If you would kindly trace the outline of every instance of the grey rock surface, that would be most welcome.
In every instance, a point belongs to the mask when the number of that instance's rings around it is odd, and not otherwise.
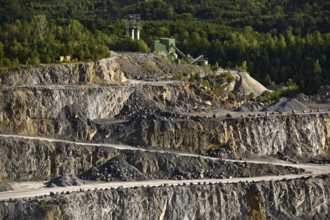
[[[54,64],[38,65],[32,68],[24,68],[17,72],[10,73],[7,77],[2,77],[2,83],[9,86],[26,85],[40,85],[57,84],[61,85],[74,84],[107,84],[121,82],[125,82],[127,79],[124,73],[120,68],[120,66],[115,57],[110,58],[94,62],[80,63]]]
[[[272,104],[264,109],[264,111],[273,112],[291,112],[293,111],[298,113],[299,112],[304,112],[310,110],[304,104],[293,98],[291,99],[283,97],[276,101],[278,102]]]
[[[268,163],[257,163],[262,159],[278,158],[294,162],[328,163],[330,156],[330,116],[328,107],[318,108],[322,105],[308,104],[314,111],[308,112],[303,104],[294,99],[283,99],[268,108],[271,113],[238,113],[229,110],[241,105],[248,93],[259,94],[266,89],[246,73],[238,73],[230,91],[202,86],[192,82],[171,80],[175,73],[185,73],[206,76],[211,69],[189,65],[180,65],[167,62],[155,54],[127,53],[113,53],[110,58],[95,62],[40,65],[32,67],[22,67],[16,72],[0,75],[0,183],[3,199],[12,197],[10,190],[18,190],[15,200],[0,201],[0,219],[239,219],[329,219],[330,176],[325,175],[316,177],[286,180],[281,174],[295,174],[304,172],[325,173],[324,168],[311,171],[306,166],[278,165]],[[80,185],[86,182],[97,185],[96,181],[102,181],[113,187],[112,181],[155,180],[171,179],[176,183],[180,180],[186,180],[183,186],[143,187],[91,190],[90,186],[78,192],[65,191],[65,186]],[[244,178],[264,175],[264,179],[282,179],[278,181],[187,185],[191,179],[217,178],[224,182],[234,177]],[[329,102],[329,87],[324,87],[316,97],[299,96],[307,102],[314,100],[323,103]],[[24,184],[14,183],[21,181],[47,181],[50,188],[31,191],[31,183]],[[215,157],[243,159],[254,158],[254,163],[215,159]],[[243,111],[257,110],[259,106],[247,106]],[[19,199],[21,195],[37,197]],[[124,182],[124,186],[138,184]],[[292,167],[305,167],[305,171]],[[47,190],[47,195],[39,195]],[[18,191],[25,187],[27,191]],[[297,178],[296,174],[289,178]]]
[[[80,179],[87,180],[112,181],[130,181],[146,179],[200,179],[202,173],[204,177],[211,178],[228,178],[229,176],[240,177],[301,173],[301,170],[268,164],[261,167],[257,164],[229,162],[204,158],[177,155],[172,153],[154,152],[146,152],[138,150],[121,150],[95,144],[95,146],[83,146],[79,144],[30,140],[15,138],[1,138],[0,139],[0,179],[8,181],[36,181],[49,180],[57,186],[74,185],[75,178],[69,176],[79,176]]]
[[[76,186],[80,186],[85,184],[86,182],[82,180],[77,177],[73,176],[64,175],[55,178],[46,183],[46,186],[49,187],[59,187]]]
[[[194,219],[308,219],[328,219],[330,208],[330,177],[325,175],[313,178],[282,181],[244,182],[240,183],[195,185],[180,186],[123,188],[72,193],[68,195],[54,195],[50,198],[44,198],[28,201],[0,201],[0,219],[38,219],[42,218],[73,219]]]
[[[132,146],[142,146],[149,149],[176,150],[185,152],[206,153],[213,150],[221,150],[231,154],[234,157],[246,157],[268,155],[275,155],[278,153],[286,153],[290,152],[300,157],[310,158],[319,155],[329,155],[330,145],[330,126],[329,128],[330,115],[326,113],[307,114],[297,115],[291,114],[236,118],[210,118],[196,117],[179,119],[175,118],[170,119],[166,118],[152,116],[145,118],[139,118],[123,123],[117,124],[117,131],[128,131],[125,133],[121,132],[113,133],[112,137]],[[101,139],[105,135],[101,132],[109,133],[106,128],[95,135],[95,140]],[[110,130],[114,130],[111,126]]]
[[[0,184],[0,192],[9,191],[13,189],[10,184]]]
[[[238,108],[236,109],[235,110],[235,111],[242,112],[257,112],[263,109],[262,108],[258,103],[247,103],[245,104],[244,104]]]

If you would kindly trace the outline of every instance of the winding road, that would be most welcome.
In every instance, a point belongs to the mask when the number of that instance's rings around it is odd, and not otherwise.
[[[161,186],[165,184],[170,185],[213,183],[211,184],[220,183],[227,183],[268,181],[272,181],[287,179],[293,179],[313,176],[330,173],[330,165],[306,164],[295,164],[284,161],[276,160],[272,161],[252,160],[240,160],[220,159],[226,161],[242,163],[244,162],[260,164],[270,164],[304,169],[306,173],[300,174],[293,174],[277,176],[265,176],[241,178],[213,179],[176,180],[150,180],[144,181],[122,182],[94,182],[90,181],[86,184],[81,186],[59,187],[55,188],[48,188],[44,187],[42,182],[29,182],[12,184],[13,190],[0,193],[0,200],[18,199],[23,198],[28,198],[45,195],[49,195],[51,193],[71,192],[83,190],[90,190],[121,187],[126,188],[144,186]],[[22,139],[43,141],[50,142],[59,142],[87,146],[98,146],[109,147],[124,150],[136,150],[150,152],[165,153],[174,154],[182,156],[198,157],[215,160],[219,160],[219,158],[215,158],[211,157],[188,153],[183,153],[170,151],[148,150],[125,145],[110,144],[102,143],[94,143],[78,142],[52,138],[28,136],[3,134],[0,134],[0,137],[5,138]]]

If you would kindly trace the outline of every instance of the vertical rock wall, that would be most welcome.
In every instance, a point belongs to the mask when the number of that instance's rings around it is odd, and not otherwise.
[[[12,201],[0,202],[0,218],[13,219],[94,219],[284,219],[327,219],[330,207],[330,180],[328,175],[316,178],[281,181],[273,181],[250,183],[238,183],[222,184],[163,187],[142,187],[124,189],[124,188],[73,193],[69,195],[60,195],[49,198],[41,198],[29,201]]]
[[[200,153],[212,150],[220,150],[229,151],[238,156],[254,156],[273,155],[279,153],[284,153],[308,158],[320,155],[324,156],[329,155],[330,143],[330,114],[302,114],[298,115],[290,114],[286,115],[266,116],[223,119],[200,118],[188,119],[138,119],[122,126],[131,129],[129,137],[124,134],[120,138],[125,140],[127,144],[142,146],[158,149],[168,149]]]

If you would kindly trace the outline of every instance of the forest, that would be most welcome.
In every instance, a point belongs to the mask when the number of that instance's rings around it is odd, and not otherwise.
[[[202,54],[209,59],[211,65],[215,67],[232,68],[244,66],[252,76],[266,85],[284,85],[290,80],[298,85],[300,91],[310,94],[314,93],[321,85],[330,84],[330,53],[330,1],[324,0],[203,0],[134,0],[31,0],[0,0],[0,68],[16,68],[22,65],[32,65],[42,63],[59,63],[59,56],[70,55],[77,61],[97,60],[109,56],[109,50],[120,51],[136,51],[149,52],[152,41],[161,37],[175,37],[177,46],[184,52],[196,56]],[[125,36],[125,16],[132,13],[141,15],[142,22],[141,41],[133,41]]]

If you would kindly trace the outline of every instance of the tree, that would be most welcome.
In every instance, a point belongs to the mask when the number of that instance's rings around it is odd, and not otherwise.
[[[138,43],[138,50],[142,52],[150,52],[150,49],[147,45],[143,40],[139,40]]]
[[[316,74],[320,74],[322,71],[322,69],[318,59],[314,62],[313,69],[313,73]]]
[[[36,15],[38,16],[34,16],[32,20],[32,24],[35,35],[39,40],[44,40],[45,34],[46,34],[47,26],[47,20],[45,15]]]
[[[2,66],[4,55],[4,47],[2,43],[0,41],[0,66]]]
[[[248,67],[247,66],[247,62],[245,61],[243,61],[240,68],[244,71],[247,71]]]

